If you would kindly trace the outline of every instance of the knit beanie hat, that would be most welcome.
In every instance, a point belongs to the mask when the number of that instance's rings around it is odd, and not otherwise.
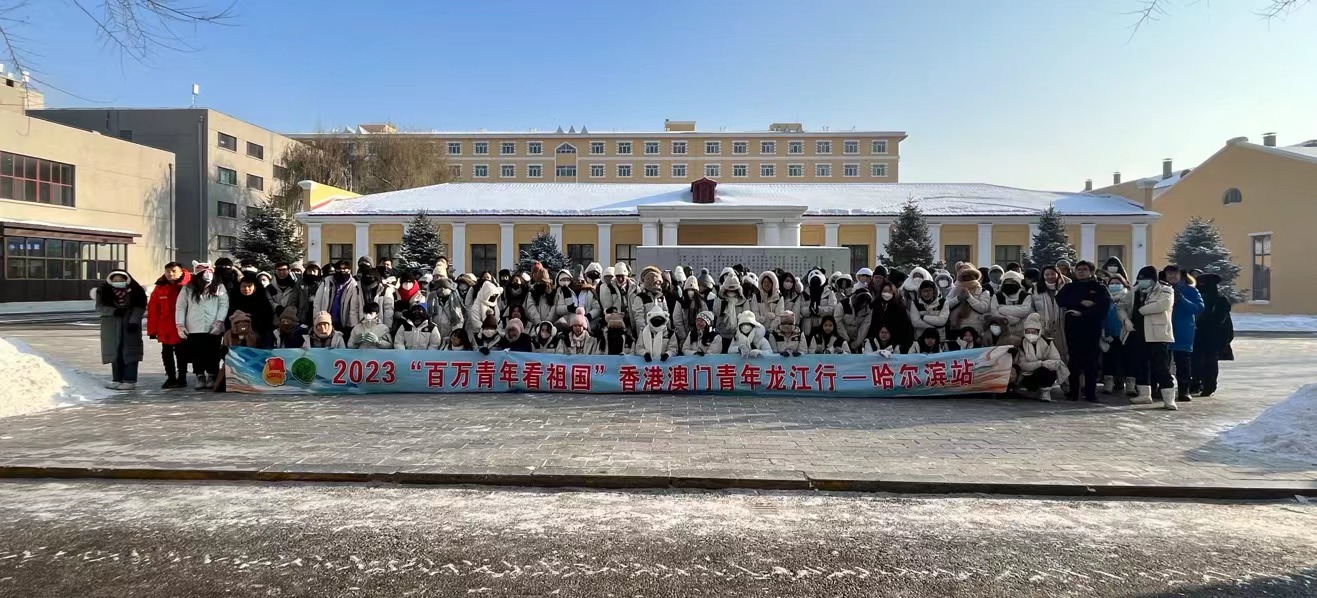
[[[605,321],[608,328],[625,328],[625,318],[619,311],[613,311],[605,315]]]
[[[584,328],[588,327],[588,323],[585,314],[584,308],[578,307],[575,312],[570,321],[570,326],[580,326]]]
[[[234,328],[240,323],[244,323],[251,324],[251,317],[246,313],[240,310],[233,313],[229,318],[230,323]]]
[[[516,318],[511,318],[506,325],[506,329],[510,336],[514,331],[518,336],[524,331],[524,327],[520,319]]]
[[[696,319],[705,321],[706,325],[711,328],[714,326],[715,317],[712,311],[705,310],[698,313]]]
[[[295,307],[290,306],[285,308],[280,312],[279,317],[280,321],[288,320],[294,323],[298,321],[297,311]]]

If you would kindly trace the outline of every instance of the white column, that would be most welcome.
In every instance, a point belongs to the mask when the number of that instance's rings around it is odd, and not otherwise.
[[[799,247],[801,244],[801,224],[798,220],[794,222],[785,222],[781,223],[780,240],[783,246]]]
[[[598,233],[596,252],[597,259],[605,269],[612,265],[612,257],[611,224],[603,223],[597,225]]]
[[[1096,259],[1096,224],[1090,223],[1081,223],[1080,246],[1080,259],[1084,260],[1093,261]]]
[[[1033,223],[1029,224],[1029,237],[1027,242],[1026,249],[1032,246],[1034,239],[1039,233],[1039,227],[1036,221]]]
[[[355,242],[354,251],[358,258],[365,256],[370,258],[372,265],[375,261],[375,256],[371,255],[371,251],[369,235],[369,223],[357,223],[355,226]]]
[[[825,238],[824,245],[828,247],[836,247],[840,246],[839,241],[839,224],[833,223],[827,223],[825,226]]]
[[[467,249],[465,223],[457,222],[453,222],[452,227],[449,262],[457,276],[467,272],[466,265],[466,259]]]
[[[875,247],[873,253],[874,256],[881,256],[885,254],[886,246],[890,242],[891,232],[891,222],[883,222],[875,223]]]
[[[678,221],[665,220],[661,222],[661,244],[664,246],[674,246],[678,245]]]
[[[516,261],[516,257],[514,227],[514,223],[500,223],[500,234],[501,232],[499,247],[500,251],[499,268],[514,268]]]
[[[557,247],[559,251],[565,251],[565,245],[563,235],[563,224],[559,223],[551,223],[549,226],[549,234],[554,237],[557,243]]]
[[[977,254],[977,264],[981,267],[989,267],[992,263],[993,259],[992,234],[992,224],[988,223],[979,223],[977,242],[978,247]]]
[[[642,220],[642,245],[647,246],[655,246],[659,244],[658,225],[658,220]]]
[[[1144,223],[1136,223],[1131,225],[1132,229],[1131,252],[1131,260],[1129,268],[1129,272],[1136,274],[1142,268],[1148,264],[1148,224]]]
[[[756,246],[765,246],[767,237],[766,231],[767,225],[761,222],[756,224],[757,237]]]
[[[307,224],[306,262],[320,262],[323,254],[321,237],[322,233],[322,224],[318,223]]]
[[[760,225],[763,235],[763,246],[777,247],[781,245],[781,238],[780,222],[774,221],[766,221]]]
[[[934,250],[934,262],[941,261],[944,259],[944,253],[940,235],[941,223],[928,223],[928,227],[930,238],[932,242]],[[950,267],[955,265],[953,263],[947,266]]]

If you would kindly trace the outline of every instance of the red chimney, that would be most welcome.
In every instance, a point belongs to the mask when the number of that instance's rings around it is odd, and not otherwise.
[[[718,183],[714,180],[705,177],[697,180],[691,183],[691,194],[693,203],[700,204],[713,204],[715,201],[715,190]]]

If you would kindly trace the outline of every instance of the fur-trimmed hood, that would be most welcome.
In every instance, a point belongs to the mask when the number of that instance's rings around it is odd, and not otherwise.
[[[916,266],[910,271],[908,276],[901,286],[900,290],[910,292],[917,292],[920,284],[923,280],[932,280],[933,277],[928,270],[920,266]]]

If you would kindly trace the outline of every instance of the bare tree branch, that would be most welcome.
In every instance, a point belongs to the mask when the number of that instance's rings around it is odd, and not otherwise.
[[[1174,0],[1136,0],[1141,8],[1125,13],[1135,17],[1130,37],[1131,41],[1142,27],[1167,15],[1169,6],[1174,4]],[[1281,19],[1297,11],[1312,1],[1310,0],[1265,0],[1265,7],[1255,13],[1268,20]],[[1185,4],[1197,4],[1207,0],[1192,0]],[[1260,2],[1264,0],[1254,0]]]
[[[1310,0],[1270,0],[1269,4],[1266,8],[1259,12],[1260,15],[1269,20],[1285,17],[1301,8],[1310,2]]]

